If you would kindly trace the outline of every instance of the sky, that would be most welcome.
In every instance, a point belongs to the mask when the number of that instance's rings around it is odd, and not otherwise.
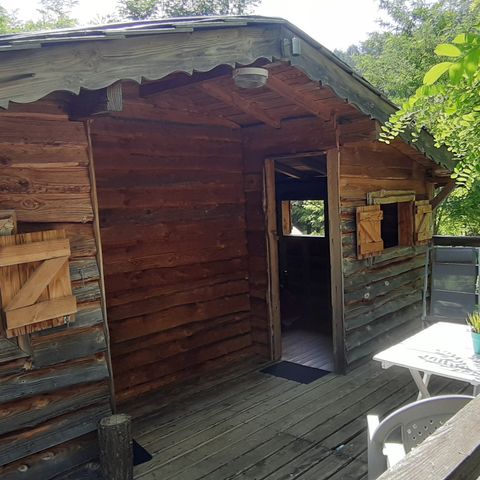
[[[258,15],[281,17],[290,21],[328,48],[332,50],[336,48],[344,49],[365,39],[368,33],[379,28],[376,21],[381,15],[378,9],[378,0],[263,0],[261,5],[253,12]],[[91,19],[97,16],[104,16],[114,11],[118,0],[79,0],[78,5],[73,12],[73,16],[79,19],[82,24],[88,24]],[[9,10],[16,10],[19,17],[23,19],[35,18],[39,0],[0,0],[0,5]]]

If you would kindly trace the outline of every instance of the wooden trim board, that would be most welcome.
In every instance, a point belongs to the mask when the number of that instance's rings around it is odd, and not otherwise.
[[[267,269],[268,281],[267,300],[270,332],[271,338],[271,360],[277,360],[281,359],[282,351],[280,301],[279,269],[278,252],[278,239],[276,215],[275,171],[274,159],[265,159],[264,174],[264,205],[266,224],[267,258]]]
[[[335,372],[342,373],[345,371],[345,351],[344,328],[344,300],[342,239],[340,209],[340,150],[338,148],[327,151],[327,177],[329,249],[330,253],[330,261],[332,322],[334,365]]]

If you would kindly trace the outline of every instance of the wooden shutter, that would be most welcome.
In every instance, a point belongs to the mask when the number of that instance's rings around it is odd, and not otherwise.
[[[76,300],[72,293],[69,270],[68,259],[70,255],[70,247],[64,231],[47,231],[0,237],[0,285],[2,308],[4,313],[6,337],[13,337],[64,324],[67,319],[71,320],[71,315],[77,311]]]
[[[384,248],[384,244],[381,235],[381,222],[383,218],[383,214],[380,205],[371,205],[369,206],[357,207],[356,211],[357,231],[357,254],[358,258],[373,256],[382,252]]]
[[[428,200],[424,200],[415,202],[415,243],[418,244],[427,243],[432,238],[433,234],[433,218],[432,207]]]

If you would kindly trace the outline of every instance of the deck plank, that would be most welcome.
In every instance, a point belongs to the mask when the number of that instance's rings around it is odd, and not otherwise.
[[[416,397],[416,388],[407,370],[399,368],[384,370],[376,362],[369,362],[345,376],[330,374],[308,385],[298,383],[249,370],[236,377],[232,372],[224,379],[218,377],[205,387],[193,384],[191,392],[187,386],[176,396],[154,394],[150,396],[158,405],[149,405],[149,396],[142,401],[143,416],[134,420],[134,435],[136,440],[154,455],[152,461],[134,468],[136,480],[332,480],[362,480],[366,474],[366,414],[373,412],[383,416]],[[430,386],[433,393],[458,393],[469,389],[466,384],[433,377]]]

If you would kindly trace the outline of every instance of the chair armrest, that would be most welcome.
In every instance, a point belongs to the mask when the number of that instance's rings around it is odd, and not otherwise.
[[[373,434],[377,428],[380,422],[379,417],[376,415],[367,415],[367,423],[368,439],[368,443],[370,443],[372,439]]]

